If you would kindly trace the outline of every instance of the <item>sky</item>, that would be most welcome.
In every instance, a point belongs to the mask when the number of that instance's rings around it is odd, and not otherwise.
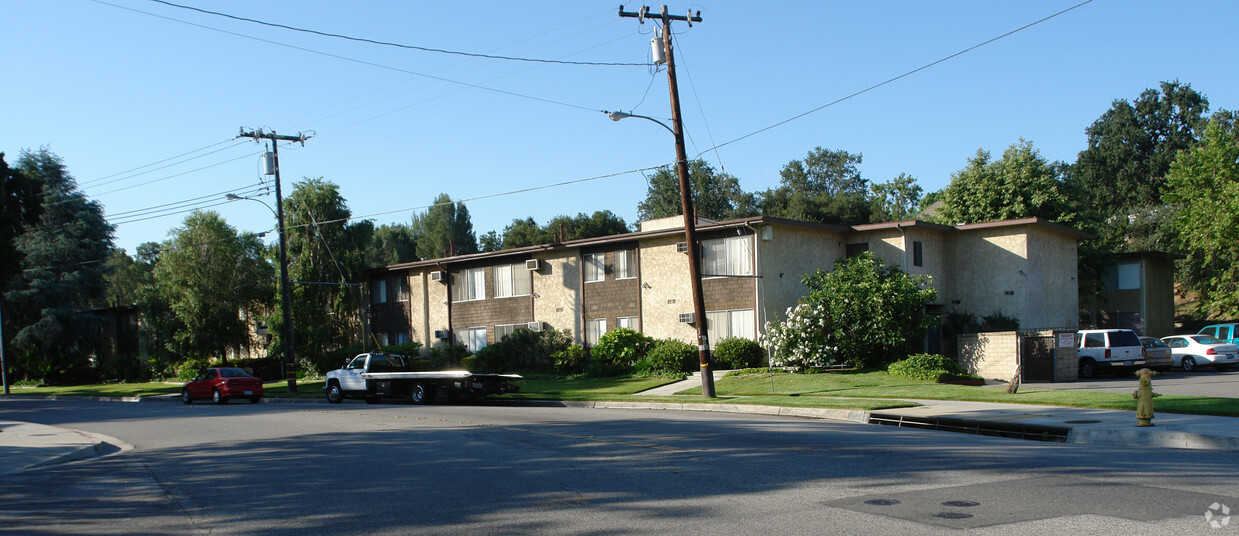
[[[279,145],[281,183],[286,196],[305,177],[337,183],[355,218],[382,224],[407,223],[442,193],[465,203],[478,236],[530,216],[542,225],[557,216],[608,210],[632,224],[647,190],[646,176],[675,161],[673,138],[666,129],[636,117],[613,123],[602,111],[619,110],[671,122],[666,72],[649,66],[656,23],[619,17],[616,1],[466,2],[285,0],[249,1],[175,0],[177,4],[220,13],[210,14],[149,0],[0,0],[0,151],[11,164],[23,150],[46,147],[61,158],[84,192],[104,206],[118,245],[133,254],[140,243],[165,241],[193,209],[215,210],[239,231],[262,232],[275,229],[273,178],[262,175],[260,143],[236,136],[242,129],[310,136],[305,142]],[[668,6],[673,14],[700,11],[703,22],[671,24],[688,155],[736,177],[746,192],[778,187],[780,168],[819,147],[863,155],[862,177],[880,183],[906,172],[927,192],[939,190],[981,149],[996,156],[1025,138],[1049,161],[1073,162],[1087,143],[1085,129],[1120,99],[1133,100],[1162,81],[1179,80],[1208,97],[1211,111],[1239,108],[1238,32],[1232,30],[1239,2],[1110,0],[1064,0],[740,2],[721,0]],[[219,14],[386,44],[325,36],[225,17]],[[254,197],[257,201],[226,201],[227,192]],[[489,58],[476,54],[561,62]]]

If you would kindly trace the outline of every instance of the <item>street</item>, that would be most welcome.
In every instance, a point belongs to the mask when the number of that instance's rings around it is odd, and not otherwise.
[[[42,534],[949,534],[963,528],[981,533],[1174,534],[1236,534],[1239,520],[1214,530],[1204,516],[1213,504],[1239,508],[1239,474],[1233,452],[1122,448],[1048,443],[828,421],[746,415],[656,410],[597,410],[496,405],[455,406],[283,404],[203,404],[0,400],[1,418],[69,428],[114,437],[123,450],[101,457],[9,475],[0,484],[0,533]],[[1211,521],[1224,519],[1215,507]]]

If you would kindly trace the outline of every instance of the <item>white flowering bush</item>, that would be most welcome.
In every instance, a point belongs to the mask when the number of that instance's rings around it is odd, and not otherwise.
[[[772,355],[771,366],[804,368],[829,366],[838,362],[837,354],[828,342],[829,322],[824,306],[802,303],[786,311],[786,319],[782,322],[767,322],[760,340],[763,346],[770,348]]]

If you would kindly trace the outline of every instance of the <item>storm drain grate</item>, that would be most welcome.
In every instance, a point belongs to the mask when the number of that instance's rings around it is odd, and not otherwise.
[[[953,432],[1051,442],[1066,442],[1071,428],[1028,424],[994,422],[937,417],[920,417],[895,414],[871,413],[868,423],[873,424],[947,431]]]

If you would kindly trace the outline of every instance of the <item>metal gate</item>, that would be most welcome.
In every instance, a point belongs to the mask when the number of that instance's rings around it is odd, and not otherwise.
[[[1035,333],[1022,334],[1020,343],[1021,349],[1022,382],[1049,382],[1054,381],[1055,370],[1054,349],[1055,340],[1053,334]]]

